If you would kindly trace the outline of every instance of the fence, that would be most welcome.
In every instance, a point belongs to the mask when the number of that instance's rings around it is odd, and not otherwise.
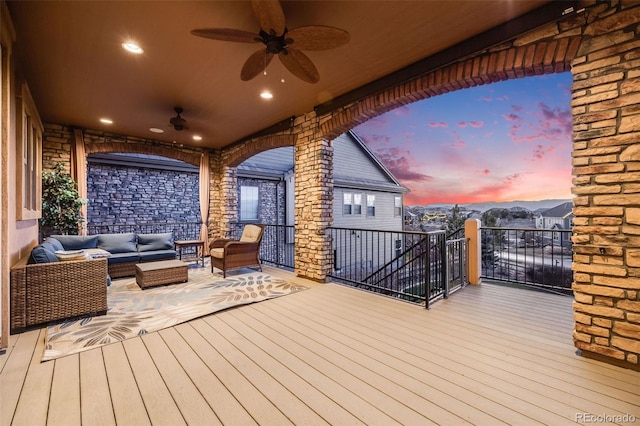
[[[564,294],[572,294],[571,286],[573,277],[571,268],[572,262],[571,230],[494,228],[488,227],[481,230],[481,277],[498,281],[506,281],[519,285],[528,286]]]
[[[333,264],[329,276],[332,280],[363,289],[416,303],[424,303],[427,308],[434,299],[448,296],[450,290],[458,288],[466,282],[466,246],[463,238],[447,247],[444,231],[424,233],[329,227],[333,250]],[[449,256],[461,256],[450,260]],[[458,283],[450,284],[450,279]]]

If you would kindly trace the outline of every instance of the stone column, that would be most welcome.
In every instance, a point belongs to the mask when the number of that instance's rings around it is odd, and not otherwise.
[[[315,114],[311,113],[297,119],[295,125],[299,129],[295,149],[295,269],[296,275],[318,281],[324,281],[332,266],[331,240],[325,229],[332,224],[333,200],[333,149],[329,141],[316,137],[317,126]]]
[[[574,251],[574,310],[575,328],[573,336],[575,345],[586,356],[614,361],[628,367],[640,369],[640,118],[638,107],[640,100],[640,69],[638,65],[638,41],[640,37],[640,6],[612,13],[608,11],[585,28],[583,41],[572,69],[574,80],[572,88],[574,189],[574,234],[572,239]]]

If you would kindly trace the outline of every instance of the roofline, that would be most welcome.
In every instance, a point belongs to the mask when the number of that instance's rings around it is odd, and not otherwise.
[[[405,189],[405,192],[409,192],[410,190],[399,182],[391,172],[377,157],[366,145],[362,139],[352,130],[350,130],[345,133],[351,137],[354,141],[358,143],[361,149],[370,157],[383,173],[397,185],[400,187]]]

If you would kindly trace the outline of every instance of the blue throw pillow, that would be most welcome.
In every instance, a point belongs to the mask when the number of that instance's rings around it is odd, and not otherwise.
[[[40,245],[33,248],[27,264],[45,263],[58,262],[58,259],[53,250],[50,249],[54,248],[49,244],[44,243]]]
[[[65,250],[77,250],[82,249],[97,248],[98,239],[97,235],[86,236],[76,235],[52,235],[51,237],[59,241],[63,246]]]
[[[173,243],[173,238],[172,233],[159,233],[157,234],[138,234],[137,238],[138,240],[138,251],[142,252],[149,251],[166,250],[170,250],[174,248]]]
[[[53,247],[54,251],[64,251],[65,249],[61,242],[56,239],[52,237],[48,237],[44,242],[49,244]]]
[[[137,252],[136,241],[136,233],[123,233],[121,234],[98,234],[98,243],[97,248],[105,250],[113,254],[120,253]]]

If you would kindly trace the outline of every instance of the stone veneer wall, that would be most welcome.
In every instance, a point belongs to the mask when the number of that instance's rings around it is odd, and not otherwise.
[[[91,225],[126,224],[162,222],[200,222],[199,199],[199,174],[194,173],[136,167],[129,167],[92,163],[88,165],[87,180],[87,223]]]
[[[598,18],[584,28],[582,45],[573,64],[573,88],[574,148],[573,153],[574,177],[574,264],[575,325],[574,343],[585,355],[619,361],[627,366],[639,367],[640,347],[640,9],[638,2],[625,3],[612,8],[600,7]],[[627,10],[623,5],[636,6]]]
[[[195,173],[164,171],[134,167],[111,166],[93,163],[87,166],[87,224],[92,225],[118,223],[164,222],[200,222],[199,201],[199,175]],[[190,147],[181,147],[155,141],[91,130],[83,130],[86,154],[112,152],[153,154],[181,160],[199,166],[201,151]],[[45,122],[43,136],[43,170],[51,170],[58,161],[65,164],[66,171],[70,172],[72,146],[74,137],[71,127]]]

